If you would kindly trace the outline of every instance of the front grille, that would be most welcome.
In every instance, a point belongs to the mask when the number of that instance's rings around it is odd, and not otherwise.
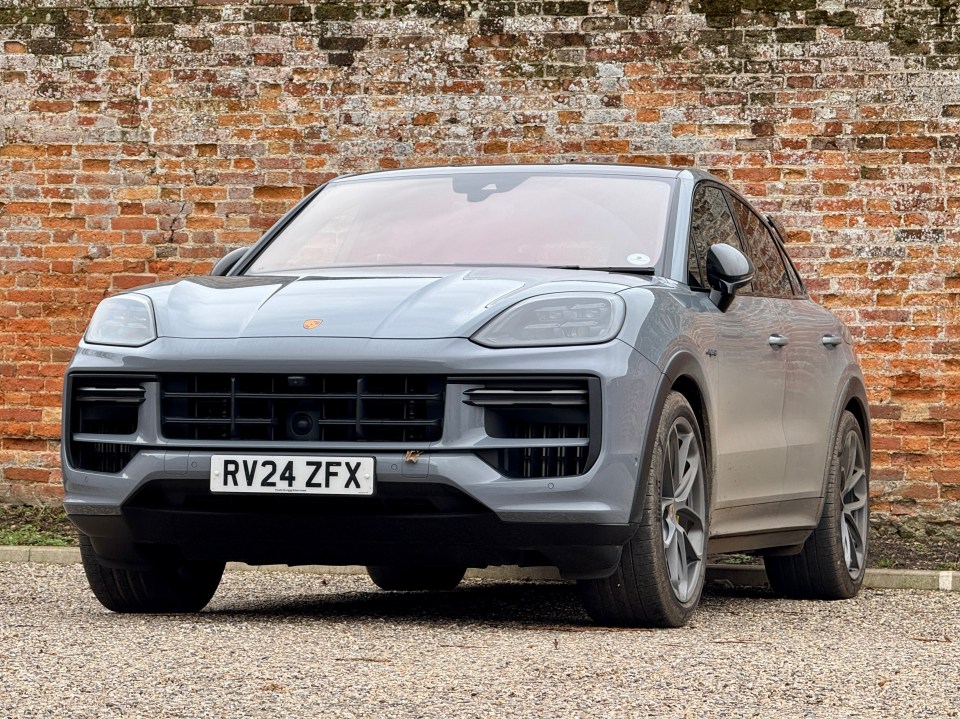
[[[177,374],[161,376],[161,431],[167,439],[212,440],[289,440],[355,442],[426,442],[438,440],[441,436],[445,382],[443,377],[416,375]]]
[[[79,469],[105,473],[120,473],[138,451],[134,445],[96,442],[74,442],[72,449],[72,464]]]
[[[581,475],[586,470],[589,453],[589,445],[573,446],[537,446],[537,439],[581,439],[588,438],[588,429],[585,423],[567,424],[552,423],[526,423],[517,429],[515,439],[528,439],[531,446],[498,450],[498,460],[502,472],[508,476],[518,478],[544,478]]]
[[[484,409],[484,426],[488,437],[522,441],[515,446],[481,451],[480,455],[506,476],[514,478],[544,478],[582,475],[593,462],[598,442],[599,413],[593,406],[598,400],[598,387],[592,387],[593,380],[559,378],[531,380],[498,379],[482,380],[482,386],[464,391],[464,403]]]
[[[145,400],[144,377],[132,376],[90,375],[73,375],[70,381],[69,427],[70,431],[68,449],[71,462],[75,468],[97,472],[116,473],[121,471],[137,452],[137,446],[117,440],[135,435],[138,429],[139,409]]]

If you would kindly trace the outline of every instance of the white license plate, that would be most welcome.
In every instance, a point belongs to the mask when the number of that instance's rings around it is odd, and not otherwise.
[[[213,455],[211,459],[210,490],[215,493],[251,493],[262,494],[273,493],[341,495],[373,495],[375,458],[369,457],[287,456],[267,455]]]

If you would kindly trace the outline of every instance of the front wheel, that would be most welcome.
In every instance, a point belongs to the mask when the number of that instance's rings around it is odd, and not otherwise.
[[[819,599],[846,599],[855,596],[862,585],[866,564],[869,529],[869,457],[862,430],[856,418],[847,410],[841,415],[832,443],[827,471],[826,494],[819,524],[806,541],[799,554],[781,557],[765,557],[764,564],[771,587],[781,595],[798,598]]]
[[[579,581],[581,597],[589,615],[599,624],[629,626],[678,627],[686,624],[698,605],[704,583],[709,504],[707,459],[697,417],[685,397],[676,391],[668,395],[661,415],[648,476],[639,480],[645,482],[646,493],[641,521],[636,534],[624,547],[617,570],[609,578]]]
[[[135,568],[115,568],[104,565],[96,553],[89,537],[80,532],[79,541],[82,563],[90,586],[94,594],[103,606],[115,612],[124,613],[190,613],[199,611],[209,602],[219,585],[225,565],[221,562],[159,562]]]

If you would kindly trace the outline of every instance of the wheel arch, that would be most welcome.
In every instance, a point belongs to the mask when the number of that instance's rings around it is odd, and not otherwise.
[[[834,410],[831,425],[831,438],[835,432],[843,412],[850,411],[858,422],[864,439],[865,447],[865,459],[869,481],[871,469],[871,437],[869,404],[867,398],[865,385],[859,372],[857,371],[840,384],[840,389],[837,395],[839,399]],[[818,507],[814,521],[818,521],[823,512],[823,507],[826,500],[826,492],[830,461],[830,457],[828,452],[827,462],[824,468]]]
[[[671,391],[677,391],[687,399],[696,415],[703,440],[708,464],[707,475],[709,479],[708,494],[708,506],[715,494],[714,480],[715,446],[712,436],[712,404],[705,372],[697,355],[688,350],[681,350],[670,357],[659,379],[645,430],[634,500],[630,518],[631,523],[639,522],[644,509],[644,499],[643,483],[648,475],[660,420],[666,399]]]
[[[866,389],[860,377],[855,376],[848,380],[843,394],[842,409],[850,411],[857,420],[864,437],[868,455],[871,447],[871,434],[869,405],[866,395]]]
[[[706,408],[706,403],[701,386],[693,376],[684,373],[679,375],[672,383],[671,390],[676,391],[683,395],[690,404],[697,418],[702,438],[711,468],[713,467],[714,447],[714,442],[711,431],[711,420]]]

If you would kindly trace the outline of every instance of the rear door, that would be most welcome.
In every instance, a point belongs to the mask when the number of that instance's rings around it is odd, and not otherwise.
[[[851,357],[848,334],[839,320],[807,297],[799,277],[788,260],[782,243],[775,236],[770,239],[780,253],[784,268],[793,285],[795,298],[782,306],[784,331],[791,340],[786,349],[787,368],[784,410],[784,430],[787,443],[787,471],[784,487],[784,501],[794,500],[795,511],[805,511],[806,504],[814,511],[819,508],[819,499],[822,493],[828,452],[835,427],[834,413],[838,399],[837,392]]]

